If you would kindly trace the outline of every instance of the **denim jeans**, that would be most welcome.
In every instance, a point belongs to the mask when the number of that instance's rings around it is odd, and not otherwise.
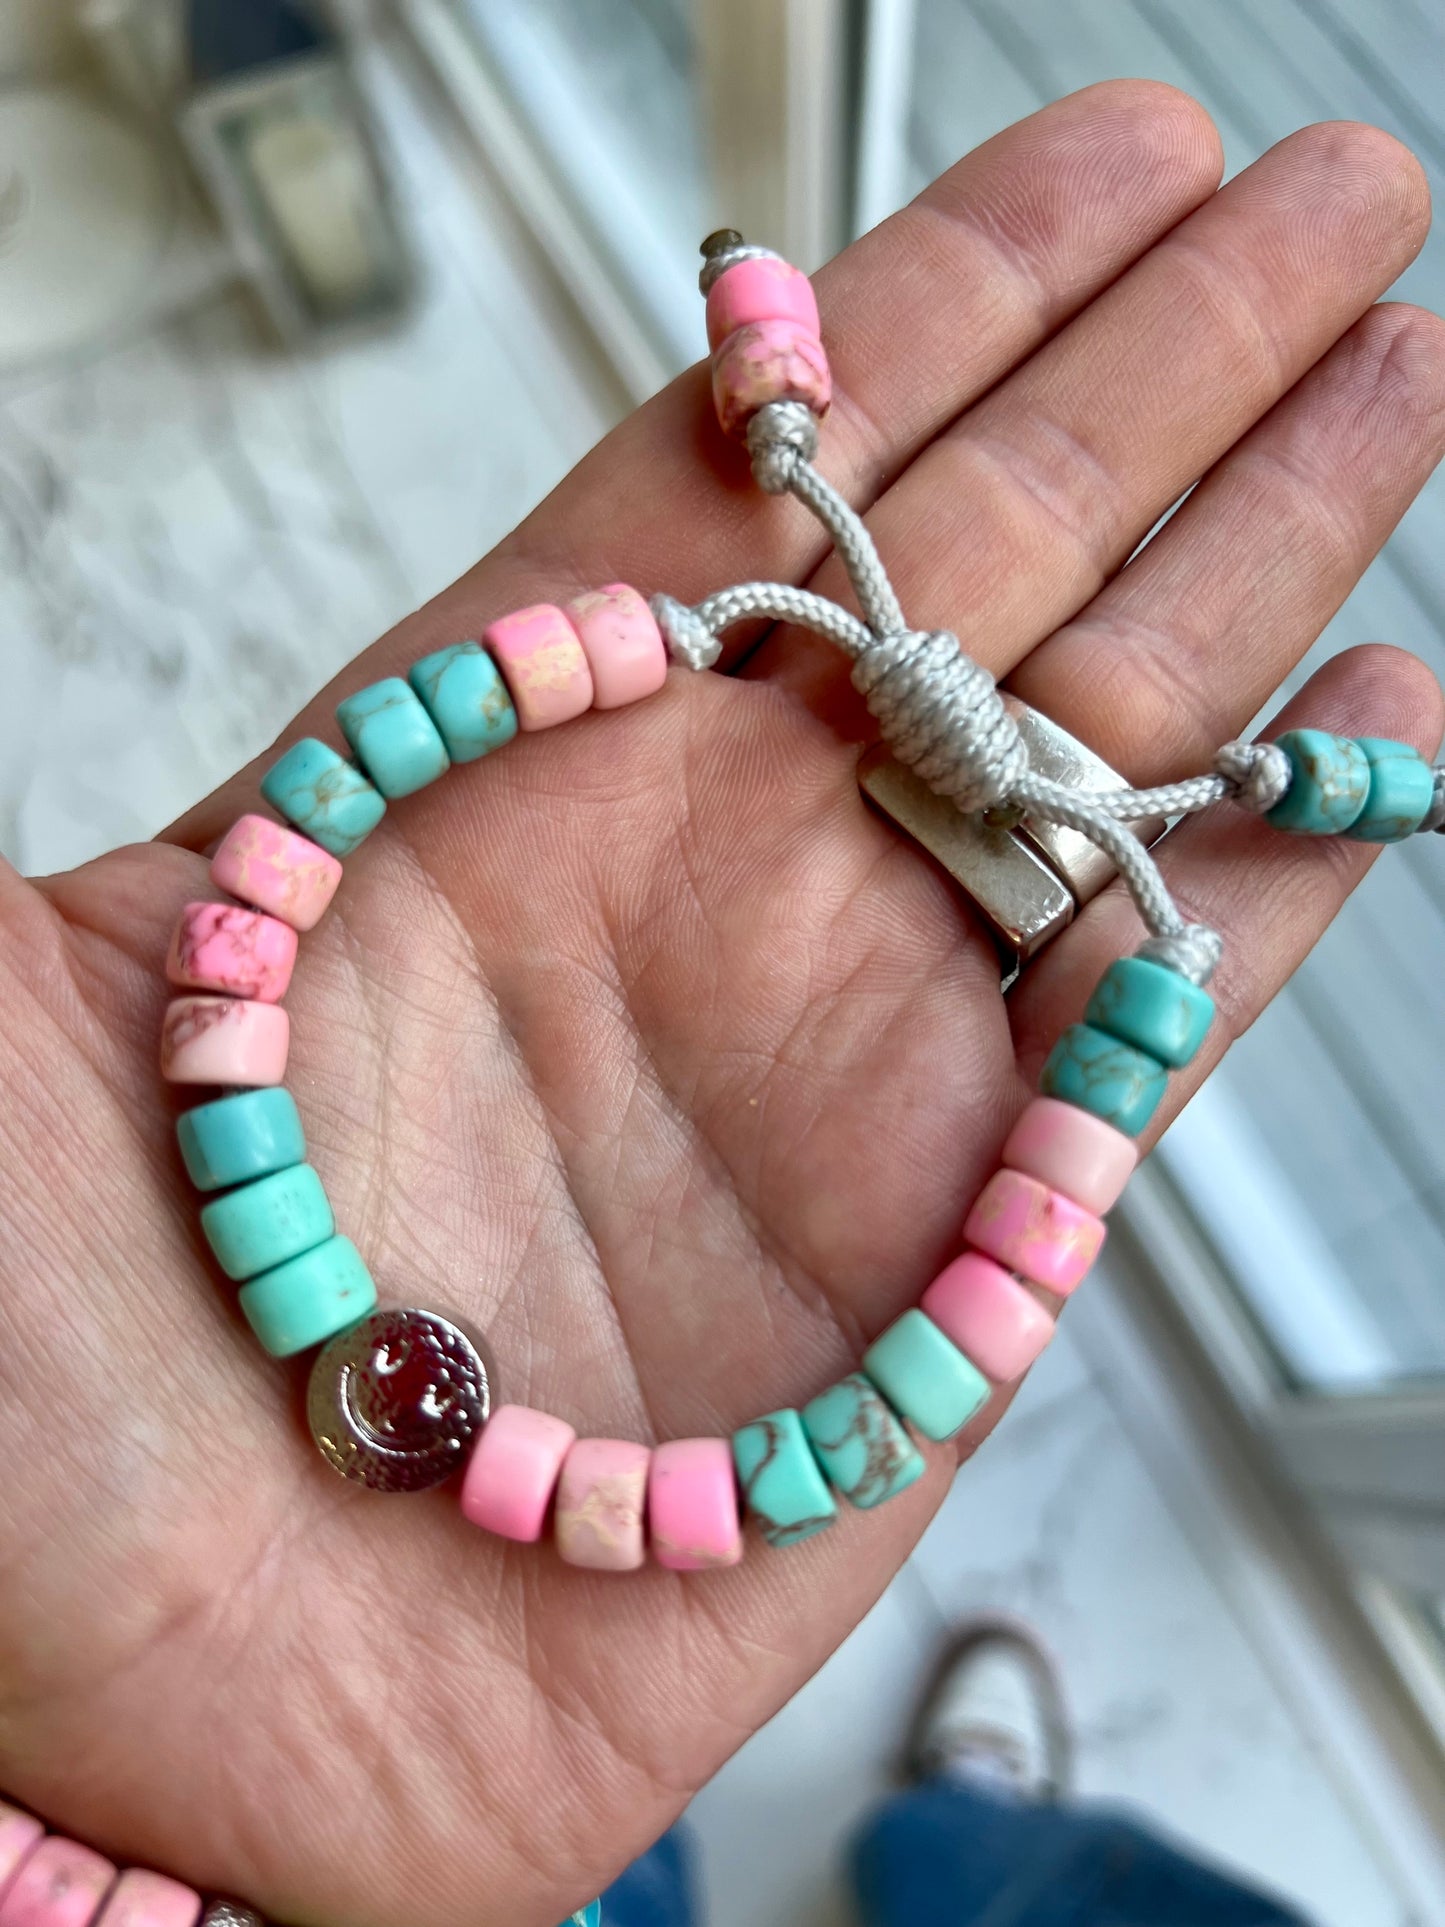
[[[885,1803],[866,1823],[851,1850],[850,1871],[863,1927],[1302,1927],[1301,1918],[1287,1908],[1190,1858],[1127,1817],[1104,1808],[1027,1803],[941,1779],[905,1792]],[[603,1927],[702,1927],[684,1829],[674,1828],[603,1896]]]

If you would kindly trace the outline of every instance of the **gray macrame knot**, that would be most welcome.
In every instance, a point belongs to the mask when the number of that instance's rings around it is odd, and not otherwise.
[[[699,290],[704,297],[708,295],[712,286],[727,270],[743,261],[765,259],[779,261],[784,259],[773,250],[764,246],[739,241],[736,245],[722,249],[704,259],[698,275]]]
[[[1223,938],[1212,926],[1186,923],[1177,934],[1152,935],[1141,944],[1135,955],[1163,965],[1202,987],[1210,981],[1222,956]]]
[[[768,494],[782,494],[789,490],[800,463],[813,461],[818,448],[818,424],[816,418],[805,404],[795,401],[765,403],[750,419],[747,428],[747,446],[752,459],[753,474],[760,487]]]
[[[1231,785],[1236,802],[1254,813],[1264,814],[1276,806],[1288,792],[1292,778],[1292,767],[1287,753],[1276,744],[1236,741],[1224,745],[1216,756],[1213,769]]]
[[[720,638],[690,607],[665,594],[656,594],[650,599],[649,606],[661,633],[671,659],[693,670],[704,670],[712,667],[720,657],[722,646]]]
[[[852,677],[895,756],[939,794],[951,799],[962,812],[971,813],[1001,802],[1028,771],[1028,755],[1017,726],[998,693],[994,679],[964,652],[951,632],[904,632],[877,638],[856,657]]]

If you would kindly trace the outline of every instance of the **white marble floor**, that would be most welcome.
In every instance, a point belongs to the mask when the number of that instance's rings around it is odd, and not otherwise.
[[[616,396],[561,320],[552,282],[486,192],[460,186],[444,128],[417,111],[400,79],[384,81],[429,272],[415,316],[398,333],[311,357],[281,358],[256,336],[242,302],[230,295],[116,343],[83,364],[0,387],[0,625],[0,848],[28,870],[55,868],[156,829],[271,737],[297,702],[407,607],[436,590],[500,535],[609,422]],[[964,1477],[912,1563],[847,1647],[696,1802],[714,1927],[818,1927],[844,1918],[837,1873],[840,1840],[883,1786],[916,1678],[946,1624],[983,1606],[1027,1615],[1060,1652],[1079,1723],[1083,1785],[1088,1794],[1131,1800],[1214,1855],[1291,1894],[1324,1927],[1406,1927],[1408,1915],[1364,1826],[1337,1790],[1327,1743],[1260,1660],[1254,1631],[1191,1536],[1192,1523],[1131,1431],[1107,1359],[1107,1322],[1082,1303],[1000,1435]]]

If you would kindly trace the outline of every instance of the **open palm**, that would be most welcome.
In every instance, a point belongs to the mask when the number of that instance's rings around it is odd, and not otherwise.
[[[164,945],[180,904],[207,891],[203,850],[256,795],[250,771],[162,840],[34,886],[0,875],[0,1337],[0,1786],[70,1832],[297,1921],[365,1927],[546,1927],[602,1887],[838,1643],[894,1574],[944,1493],[955,1454],[932,1449],[929,1477],[889,1507],[721,1575],[606,1578],[474,1532],[448,1495],[382,1500],[336,1481],[302,1437],[299,1372],[261,1356],[205,1261],[155,1062]],[[1002,1001],[994,955],[952,887],[858,800],[852,766],[865,728],[839,659],[806,636],[770,633],[735,676],[675,674],[653,702],[526,740],[391,810],[304,951],[292,992],[292,1072],[315,1164],[386,1298],[455,1308],[487,1331],[504,1399],[540,1404],[591,1434],[661,1438],[720,1430],[821,1389],[955,1251],[963,1216],[1051,1040],[1133,932],[1128,900],[1106,892]],[[968,650],[1141,783],[1204,768],[1308,647],[1420,485],[1445,442],[1445,329],[1422,313],[1371,304],[1417,252],[1429,217],[1420,170],[1390,138],[1366,128],[1318,127],[1286,141],[1218,195],[1218,139],[1200,108],[1169,89],[1132,81],[1086,91],[996,138],[818,277],[838,393],[820,466],[868,515],[913,622],[956,629]],[[840,585],[798,506],[764,499],[714,430],[697,370],[626,422],[499,550],[347,672],[354,688],[514,607],[619,578],[691,599],[744,575]],[[1249,1022],[1320,933],[1369,858],[1363,845],[1310,846],[1218,812],[1170,837],[1164,866],[1186,912],[1225,932],[1215,1051]],[[1297,702],[1297,719],[1437,746],[1440,697],[1418,664],[1382,648],[1331,664]],[[1137,560],[1121,566],[1167,506],[1204,482]],[[325,734],[333,691],[295,725]]]

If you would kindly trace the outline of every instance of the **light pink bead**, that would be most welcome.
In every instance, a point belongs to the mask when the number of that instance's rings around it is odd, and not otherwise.
[[[40,1822],[20,1810],[0,1801],[0,1897],[4,1894],[24,1860],[43,1836],[44,1830]]]
[[[816,298],[808,277],[792,265],[779,260],[759,259],[739,262],[717,278],[706,297],[706,318],[709,347],[716,350],[738,327],[769,320],[794,322],[815,337],[822,335]]]
[[[801,401],[816,415],[824,414],[831,400],[831,377],[825,352],[815,334],[791,321],[761,321],[736,330],[715,354],[712,366],[713,397],[720,422],[726,434],[742,437],[753,414],[767,403],[785,400]]]
[[[116,1876],[116,1868],[96,1852],[53,1834],[42,1840],[24,1861],[0,1904],[0,1927],[90,1927]]]
[[[1006,1167],[1032,1176],[1094,1213],[1103,1214],[1118,1200],[1139,1159],[1136,1143],[1092,1113],[1054,1098],[1035,1097],[1021,1114],[1004,1146],[1000,1161]]]
[[[141,1869],[131,1869],[122,1873],[95,1927],[194,1927],[202,1911],[202,1896],[180,1883],[159,1874]]]
[[[665,646],[657,623],[644,597],[629,585],[615,583],[577,598],[567,606],[566,612],[580,640],[589,665],[593,686],[593,706],[603,711],[620,707],[655,693],[665,682],[668,664]]]
[[[334,856],[294,831],[255,814],[245,814],[230,829],[211,860],[210,875],[217,887],[303,932],[312,929],[328,907],[342,878],[342,865]]]
[[[993,1173],[965,1222],[966,1240],[1011,1269],[1063,1295],[1073,1290],[1090,1268],[1104,1241],[1105,1227],[1100,1219],[1037,1180],[1006,1168]]]
[[[659,1565],[680,1572],[731,1566],[742,1560],[743,1548],[735,1472],[730,1443],[723,1439],[706,1438],[669,1441],[653,1451],[649,1480],[648,1505],[653,1556]]]
[[[1054,1320],[1038,1301],[1014,1276],[980,1253],[972,1252],[962,1255],[940,1273],[921,1298],[921,1308],[991,1381],[1005,1385],[1018,1378],[1044,1349],[1055,1331]]]
[[[461,1511],[471,1523],[506,1538],[530,1543],[539,1540],[566,1455],[576,1440],[574,1429],[562,1420],[530,1408],[506,1404],[490,1416],[472,1453],[462,1486]]]
[[[607,1439],[580,1439],[571,1448],[564,1462],[557,1491],[556,1538],[561,1558],[574,1565],[599,1570],[630,1571],[644,1563],[644,1514],[651,1451],[638,1443]]]
[[[289,1020],[285,1010],[275,1005],[214,996],[198,995],[176,998],[169,1004],[163,1022],[161,1044],[161,1076],[174,1083],[255,1087],[279,1084],[284,1076],[289,1048]]]
[[[500,618],[486,628],[482,637],[501,669],[518,714],[519,727],[524,731],[538,731],[575,718],[590,707],[594,696],[591,672],[579,636],[560,608],[544,604],[526,608]]]
[[[166,977],[172,985],[220,992],[235,997],[270,1003],[278,1002],[288,989],[299,942],[296,929],[278,919],[240,905],[206,902],[188,904],[180,914],[166,962]]]

